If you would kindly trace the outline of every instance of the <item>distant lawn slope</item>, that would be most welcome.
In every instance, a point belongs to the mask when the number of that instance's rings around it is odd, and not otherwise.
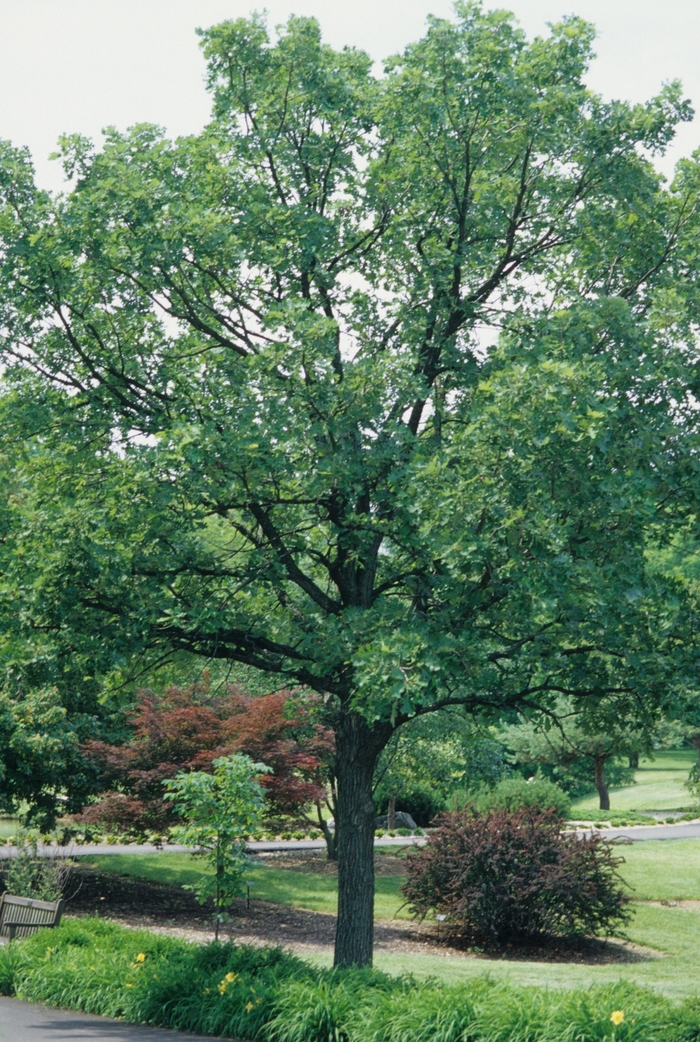
[[[658,751],[653,760],[641,759],[640,768],[635,772],[635,785],[610,790],[611,811],[618,812],[631,811],[668,811],[691,807],[694,799],[683,785],[696,758],[695,750],[690,749]],[[598,797],[595,793],[572,802],[572,815],[576,816],[598,808]]]

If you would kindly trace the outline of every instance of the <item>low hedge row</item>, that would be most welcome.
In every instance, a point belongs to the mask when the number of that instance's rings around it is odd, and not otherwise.
[[[676,1004],[650,990],[623,983],[567,992],[517,988],[482,978],[455,986],[390,977],[376,971],[333,971],[316,969],[279,949],[258,949],[230,944],[197,945],[142,931],[132,931],[98,919],[67,920],[61,927],[0,948],[0,993],[150,1025],[261,1042],[601,1042],[697,1042],[700,1038],[700,999]]]

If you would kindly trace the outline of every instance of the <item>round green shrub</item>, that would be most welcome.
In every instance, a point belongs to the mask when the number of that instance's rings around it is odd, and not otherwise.
[[[543,811],[552,810],[561,818],[565,819],[569,816],[571,808],[570,798],[561,787],[540,775],[527,779],[520,776],[512,776],[501,781],[493,789],[482,791],[473,801],[477,810],[484,813],[500,810],[513,812],[525,807],[532,807]]]

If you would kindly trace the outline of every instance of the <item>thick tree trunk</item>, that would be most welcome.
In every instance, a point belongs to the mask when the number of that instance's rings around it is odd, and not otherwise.
[[[345,711],[341,715],[336,728],[336,765],[338,812],[336,831],[338,862],[338,910],[334,965],[342,967],[371,965],[373,949],[374,857],[375,808],[372,791],[373,776],[376,760],[391,732],[390,728],[372,729],[359,714]]]
[[[599,796],[599,808],[602,810],[610,810],[610,805],[609,794],[605,779],[605,767],[606,755],[596,755],[594,759],[595,785]]]

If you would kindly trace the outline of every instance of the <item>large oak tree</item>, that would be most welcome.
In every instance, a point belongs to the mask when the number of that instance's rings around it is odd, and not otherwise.
[[[692,658],[694,616],[681,587],[648,568],[648,545],[663,545],[696,514],[695,348],[698,163],[687,161],[669,188],[651,165],[691,110],[674,84],[645,105],[605,103],[584,86],[593,30],[573,17],[529,43],[509,16],[458,2],[455,21],[432,20],[426,36],[375,76],[366,54],[323,46],[314,20],[292,18],[272,44],[260,19],[226,22],[202,33],[214,119],[201,135],[172,143],[153,125],[109,132],[100,151],[78,136],[62,142],[69,191],[55,198],[35,189],[27,154],[4,145],[0,165],[0,294],[8,500],[3,517],[3,627],[8,685],[33,672],[74,693],[138,659],[152,664],[177,652],[240,663],[321,692],[337,741],[339,896],[336,962],[365,965],[372,957],[374,765],[394,729],[416,715],[460,703],[474,713],[551,710],[562,695],[602,718],[647,720]]]

